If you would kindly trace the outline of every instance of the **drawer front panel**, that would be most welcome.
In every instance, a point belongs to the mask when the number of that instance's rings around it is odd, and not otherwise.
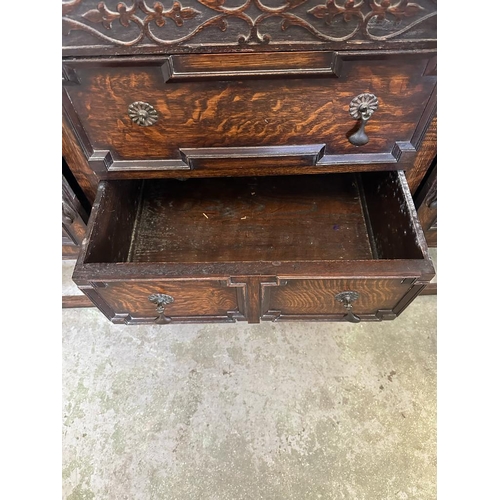
[[[232,79],[230,68],[239,61],[226,61],[224,76],[214,76],[214,60],[189,65],[192,71],[183,72],[188,64],[178,55],[175,60],[179,71],[176,78],[172,60],[154,58],[136,62],[134,66],[126,66],[127,62],[71,62],[72,79],[66,86],[66,111],[86,146],[91,165],[98,173],[160,171],[187,176],[194,170],[208,175],[221,174],[232,169],[262,166],[263,174],[270,167],[296,167],[405,162],[405,153],[411,153],[413,146],[411,142],[435,87],[435,77],[426,73],[432,55],[398,57],[379,60],[366,57],[337,60],[335,54],[328,54],[332,61],[326,76],[324,68],[311,68],[318,74],[304,77],[305,70],[292,67],[287,74],[282,68],[275,74],[263,62],[261,74],[256,69],[252,75],[235,69]],[[369,141],[365,145],[355,146],[347,139],[361,124],[349,114],[351,101],[362,93],[372,93],[378,98],[378,107],[365,125]],[[136,123],[141,112],[145,118],[146,127]],[[309,55],[304,64],[311,64]],[[273,78],[265,77],[267,71]]]
[[[412,288],[415,278],[394,278],[390,279],[293,279],[281,281],[278,286],[272,286],[268,288],[268,302],[263,312],[263,319],[277,320],[290,319],[344,319],[349,311],[344,304],[335,297],[343,292],[356,292],[357,296],[352,302],[352,312],[362,319],[382,319],[395,317],[398,312],[396,308],[403,298]]]
[[[238,295],[237,288],[231,288],[223,281],[214,280],[212,281],[141,281],[97,283],[92,283],[92,290],[99,298],[101,310],[106,310],[114,323],[167,323],[181,321],[223,321],[231,322],[237,319],[243,319],[243,315],[239,313]],[[167,297],[166,302],[162,302],[162,298]],[[163,315],[159,312],[163,305]],[[88,288],[82,290],[88,294]]]

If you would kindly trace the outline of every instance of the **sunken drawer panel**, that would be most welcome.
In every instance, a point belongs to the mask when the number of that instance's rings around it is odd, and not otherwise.
[[[91,282],[85,290],[86,294],[101,308],[114,323],[123,323],[128,324],[147,323],[166,324],[172,322],[231,322],[237,319],[245,319],[239,311],[238,298],[238,289],[228,287],[230,283],[218,280],[202,281],[185,280],[177,281],[157,281]]]
[[[421,291],[422,285],[414,287],[415,278],[372,279],[299,279],[279,280],[279,286],[269,288],[268,295],[262,314],[262,319],[275,321],[280,320],[343,320],[353,322],[364,320],[392,319],[397,316],[416,293]]]
[[[259,54],[193,54],[123,59],[88,59],[65,61],[63,70],[65,81],[63,97],[64,110],[94,171],[102,178],[191,177],[262,175],[398,169],[410,168],[420,140],[435,109],[435,52],[389,54],[359,51],[355,52],[306,52]]]
[[[394,319],[435,275],[403,171],[377,172],[273,177],[190,179],[184,181],[168,179],[101,181],[88,229],[73,277],[80,287],[109,318],[116,322],[227,321],[244,320],[323,319],[348,321]]]

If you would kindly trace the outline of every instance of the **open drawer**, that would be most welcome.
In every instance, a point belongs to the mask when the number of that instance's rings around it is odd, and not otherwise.
[[[186,180],[161,179],[101,181],[88,229],[72,278],[102,312],[115,323],[155,323],[247,320],[254,323],[263,320],[342,320],[349,321],[393,319],[410,303],[435,275],[403,171],[273,177],[193,179]]]

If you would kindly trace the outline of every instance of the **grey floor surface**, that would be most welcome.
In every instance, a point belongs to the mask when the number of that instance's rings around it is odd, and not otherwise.
[[[356,324],[332,323],[281,323],[202,325],[131,326],[113,325],[95,309],[67,309],[62,311],[63,369],[63,499],[68,500],[164,500],[314,499],[351,500],[431,500],[436,499],[436,296],[421,296],[395,321]],[[67,281],[71,264],[63,265],[63,290],[70,294],[72,285]]]

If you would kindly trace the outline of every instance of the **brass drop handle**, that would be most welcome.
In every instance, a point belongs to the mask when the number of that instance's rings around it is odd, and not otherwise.
[[[378,99],[374,94],[368,93],[364,93],[355,97],[350,104],[349,110],[351,117],[361,122],[358,130],[348,137],[350,143],[356,146],[361,146],[368,143],[369,139],[365,131],[366,124],[378,107]]]
[[[164,315],[164,313],[166,305],[174,302],[174,298],[172,296],[164,294],[158,294],[153,294],[149,296],[149,301],[150,301],[157,305],[156,310],[159,315]]]
[[[171,318],[164,315],[166,305],[174,302],[174,298],[172,296],[165,294],[157,293],[149,296],[149,301],[150,301],[157,305],[156,310],[158,316],[155,320],[155,324],[169,324],[172,320]]]
[[[362,320],[352,312],[353,302],[359,298],[359,294],[354,291],[345,291],[335,295],[335,299],[339,302],[342,303],[347,310],[347,314],[343,316],[344,320],[354,323],[358,323]]]

